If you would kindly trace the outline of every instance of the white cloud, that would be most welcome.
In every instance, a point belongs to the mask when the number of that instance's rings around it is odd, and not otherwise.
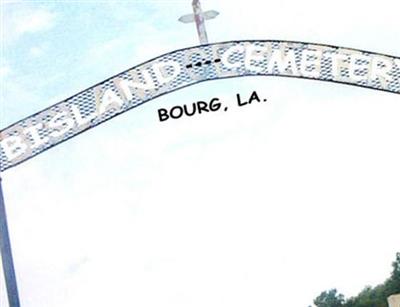
[[[21,8],[5,7],[5,12],[4,17],[2,21],[3,31],[3,40],[7,43],[14,42],[24,35],[30,33],[35,33],[48,30],[52,28],[55,23],[56,17],[55,13],[43,8]]]
[[[397,1],[393,0],[381,1],[379,5],[374,6],[358,1],[338,0],[328,5],[322,1],[311,0],[297,1],[290,0],[268,1],[248,0],[240,4],[225,0],[216,1],[202,0],[204,10],[215,9],[221,13],[215,20],[206,22],[207,29],[210,40],[221,41],[233,39],[274,39],[295,40],[330,44],[392,54],[399,54],[399,45],[398,41],[390,38],[397,37],[396,30],[399,26],[397,15],[398,10],[390,10],[389,7],[397,7]],[[367,22],[371,19],[375,22]]]
[[[0,78],[4,78],[8,76],[9,76],[9,75],[11,72],[11,70],[9,66],[4,65],[0,67]]]
[[[39,46],[35,46],[35,47],[30,48],[29,53],[32,57],[38,57],[42,56],[44,52],[44,48]]]
[[[16,33],[22,34],[27,33],[32,33],[50,29],[54,25],[55,15],[47,10],[41,9],[36,9],[38,10],[26,11],[16,15],[18,19],[15,24],[16,29]]]

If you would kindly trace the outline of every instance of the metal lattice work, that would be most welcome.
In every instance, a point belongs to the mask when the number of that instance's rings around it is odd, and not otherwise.
[[[2,130],[0,134],[0,172],[8,169],[60,143],[117,115],[162,95],[181,88],[204,81],[224,78],[256,75],[296,77],[343,83],[400,94],[400,58],[376,53],[325,45],[283,41],[232,41],[205,45],[178,50],[161,56],[127,70],[50,107],[18,122]]]

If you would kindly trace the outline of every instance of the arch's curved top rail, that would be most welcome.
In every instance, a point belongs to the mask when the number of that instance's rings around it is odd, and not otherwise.
[[[300,42],[269,40],[248,40],[217,43],[182,49],[165,54],[122,72],[79,93],[11,125],[0,132],[0,172],[17,165],[54,146],[61,143],[122,113],[162,95],[202,81],[233,77],[257,75],[271,75],[303,78],[342,83],[400,94],[400,58],[366,51],[325,45]]]

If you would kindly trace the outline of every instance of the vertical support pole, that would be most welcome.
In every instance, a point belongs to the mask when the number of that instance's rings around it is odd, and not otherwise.
[[[2,180],[0,175],[0,249],[5,280],[7,291],[8,298],[8,302],[10,307],[20,307],[19,297],[13,260],[9,235],[7,221],[5,206],[2,187]],[[0,305],[3,306],[3,304]]]
[[[198,34],[200,40],[200,44],[206,44],[208,43],[208,39],[205,26],[204,18],[199,0],[193,0],[192,4],[194,16],[195,21]]]

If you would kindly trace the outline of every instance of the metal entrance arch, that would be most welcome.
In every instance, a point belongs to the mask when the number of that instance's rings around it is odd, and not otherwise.
[[[359,50],[328,45],[292,41],[270,40],[243,40],[209,44],[181,49],[165,54],[129,69],[11,125],[0,131],[0,172],[7,170],[65,141],[120,114],[158,97],[182,88],[201,82],[226,78],[249,76],[277,76],[301,78],[333,82],[400,94],[400,57]],[[10,307],[19,307],[19,301],[8,231],[0,180],[0,245]]]
[[[54,146],[59,144],[120,114],[160,96],[197,83],[217,79],[247,76],[278,76],[300,78],[340,83],[400,94],[400,57],[393,56],[358,50],[327,45],[288,41],[268,40],[247,40],[216,43],[181,49],[163,55],[129,69],[3,129],[0,133],[0,172],[15,166]]]

